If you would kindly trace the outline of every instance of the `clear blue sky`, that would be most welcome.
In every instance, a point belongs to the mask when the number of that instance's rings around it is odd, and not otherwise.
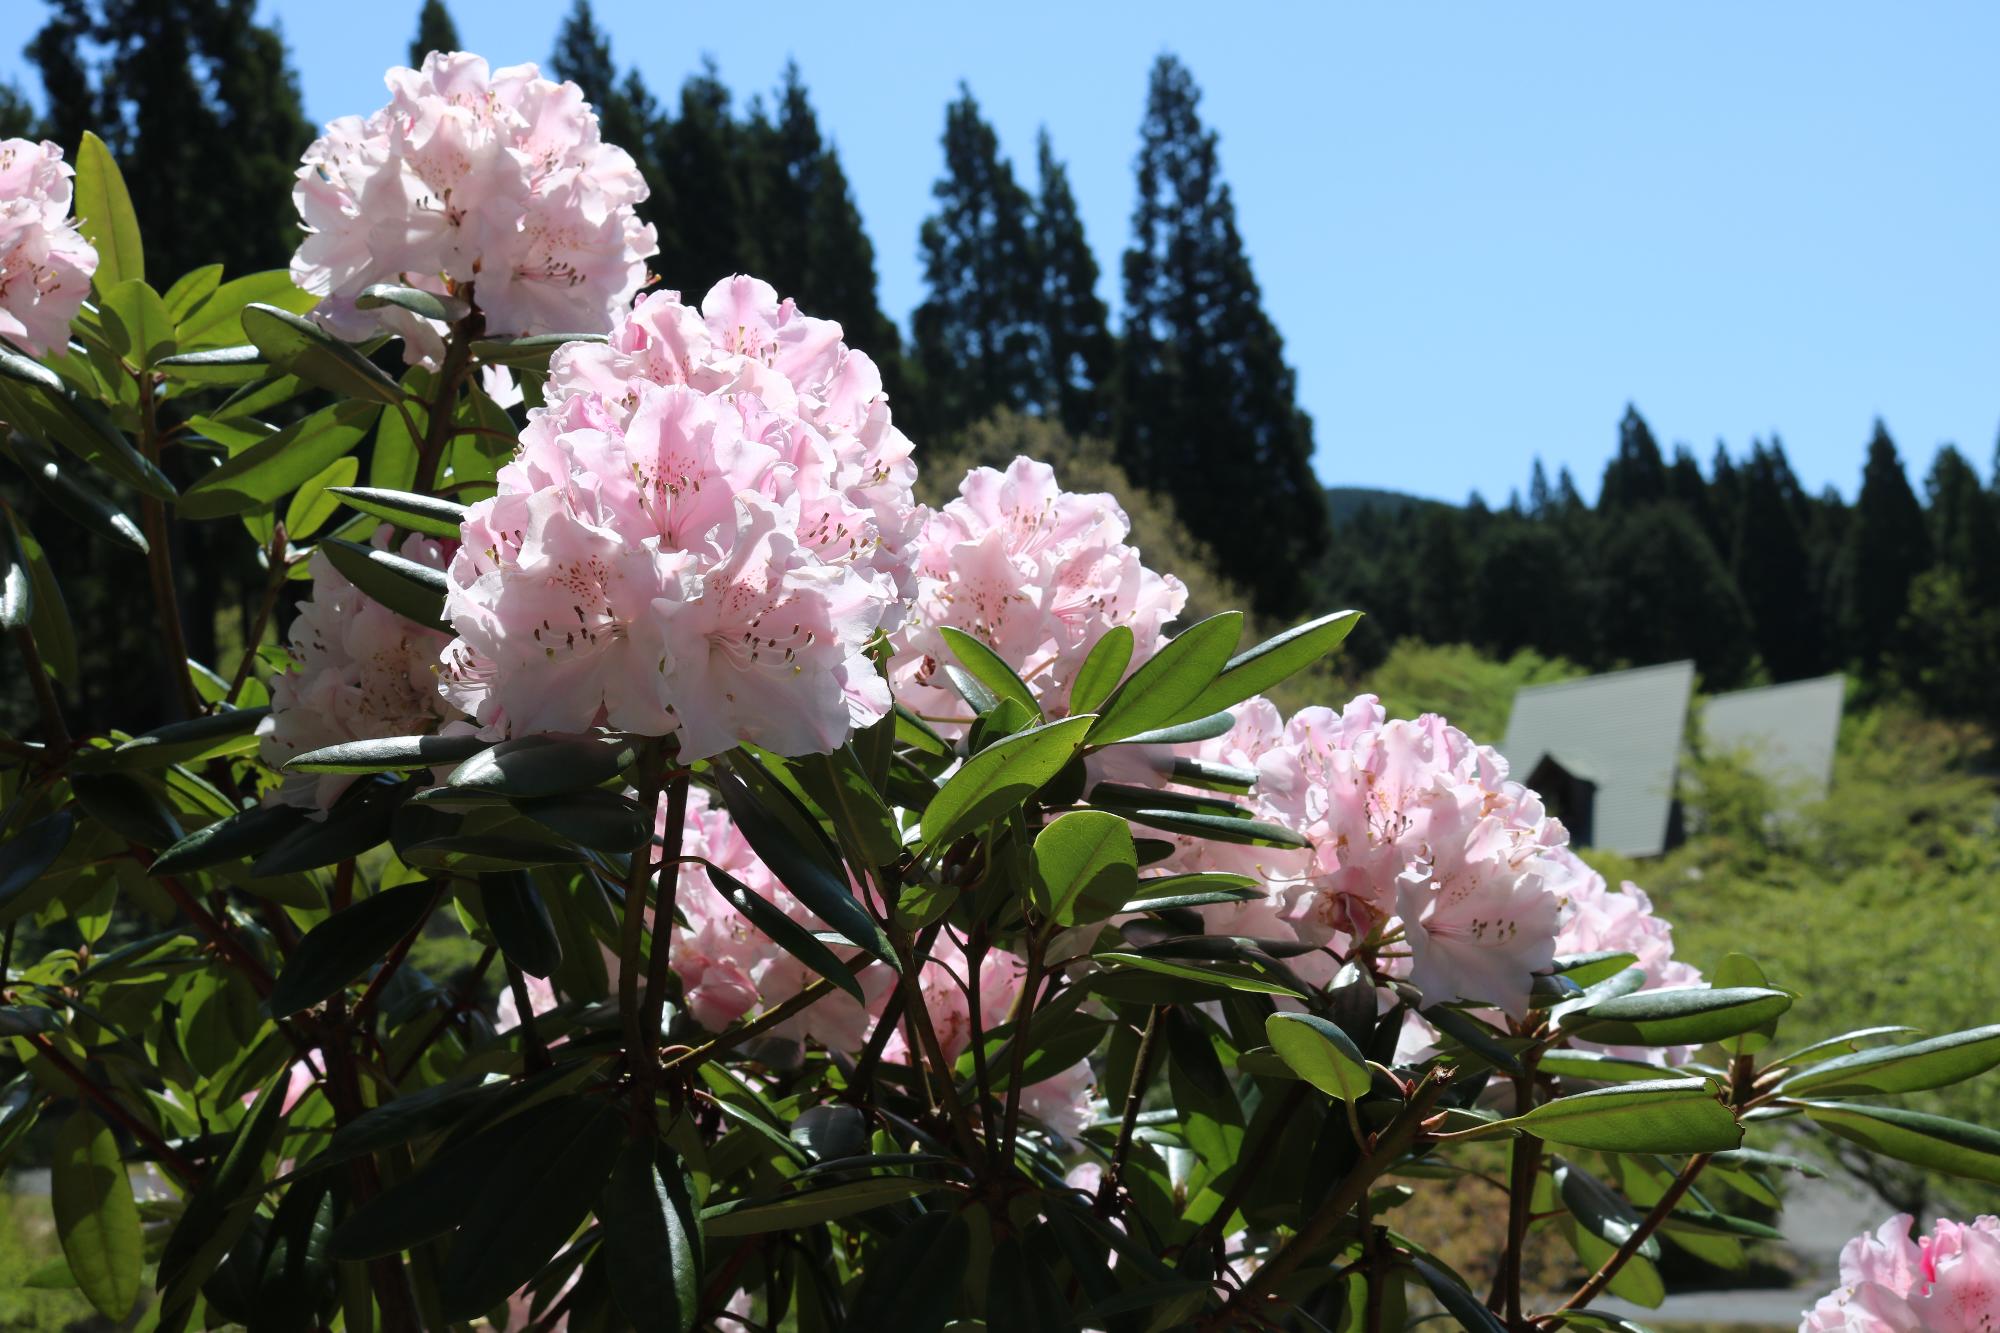
[[[809,4],[780,0],[750,6],[598,0],[617,57],[668,94],[707,52],[740,98],[772,85],[793,55],[844,161],[879,254],[884,308],[903,319],[921,297],[915,238],[938,166],[942,109],[962,77],[972,85],[1018,166],[1032,174],[1035,129],[1045,123],[1068,160],[1112,303],[1132,199],[1131,164],[1149,62],[1165,49],[1186,59],[1203,88],[1254,265],[1317,424],[1319,474],[1328,482],[1502,501],[1537,455],[1570,466],[1591,496],[1626,401],[1636,402],[1664,443],[1687,440],[1705,461],[1719,438],[1738,451],[1777,431],[1807,486],[1854,491],[1872,418],[1885,419],[1918,476],[1941,441],[1957,441],[1986,472],[2000,420],[2000,137],[1993,82],[2000,5],[1807,3],[1446,5],[1198,3]],[[289,40],[312,118],[371,110],[383,101],[379,70],[404,58],[417,0],[265,0]],[[460,0],[451,6],[466,44],[499,63],[545,58],[568,0]],[[32,86],[16,51],[4,51],[0,74]]]

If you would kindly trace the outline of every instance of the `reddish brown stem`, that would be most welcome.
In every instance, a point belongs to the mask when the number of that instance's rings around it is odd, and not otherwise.
[[[200,1180],[200,1171],[150,1127],[127,1110],[111,1093],[100,1086],[65,1056],[46,1038],[38,1034],[28,1034],[26,1040],[54,1067],[71,1080],[82,1094],[103,1112],[106,1117],[123,1127],[150,1150],[160,1162],[176,1174],[184,1187],[190,1188]]]

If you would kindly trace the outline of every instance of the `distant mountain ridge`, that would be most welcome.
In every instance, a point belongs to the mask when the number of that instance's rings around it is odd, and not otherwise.
[[[1397,513],[1431,506],[1457,508],[1445,502],[1386,489],[1359,487],[1327,487],[1325,493],[1330,521],[1338,525],[1366,511],[1384,510]]]

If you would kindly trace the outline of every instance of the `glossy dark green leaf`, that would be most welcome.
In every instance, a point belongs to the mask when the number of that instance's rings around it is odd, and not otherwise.
[[[604,1225],[604,1248],[609,1282],[619,1309],[638,1333],[690,1333],[699,1312],[702,1265],[686,1181],[673,1190],[661,1170],[655,1141],[647,1135],[627,1141],[605,1184],[597,1212]]]
[[[894,723],[897,741],[934,756],[945,759],[954,753],[951,744],[945,740],[923,719],[900,703],[894,706]]]
[[[1090,987],[1100,993],[1124,998],[1117,984],[1123,974],[1139,972],[1217,989],[1283,995],[1304,1000],[1304,994],[1274,972],[1262,971],[1242,963],[1219,963],[1201,964],[1119,950],[1113,950],[1092,955],[1099,962],[1109,965],[1106,971],[1090,979]]]
[[[1247,794],[1258,777],[1254,769],[1216,763],[1199,759],[1181,757],[1174,760],[1170,775],[1176,784],[1230,794]]]
[[[1356,1102],[1371,1088],[1372,1076],[1363,1054],[1350,1037],[1336,1025],[1324,1019],[1305,1013],[1277,1012],[1265,1018],[1265,1033],[1277,1055],[1300,1077],[1337,1100]]]
[[[481,900],[488,927],[505,956],[524,972],[541,979],[551,976],[562,961],[562,946],[551,917],[530,874],[519,870],[481,874],[480,879]]]
[[[1538,1072],[1562,1078],[1609,1083],[1649,1081],[1659,1078],[1662,1072],[1660,1065],[1596,1052],[1571,1050],[1558,1048],[1543,1053],[1537,1064]]]
[[[182,838],[182,830],[172,810],[156,791],[144,781],[122,772],[88,773],[73,773],[70,785],[79,803],[92,818],[131,842],[153,849],[165,848]]]
[[[444,572],[390,552],[330,537],[320,543],[319,549],[336,569],[365,594],[405,618],[424,627],[449,631],[450,627],[443,614],[447,584]]]
[[[26,825],[16,835],[0,845],[0,927],[17,918],[11,909],[58,859],[68,844],[76,822],[72,811],[64,809]]]
[[[2000,1131],[1922,1112],[1838,1102],[1807,1102],[1804,1109],[1812,1122],[1873,1152],[1958,1177],[2000,1185]]]
[[[246,752],[256,747],[256,728],[271,713],[269,707],[232,708],[159,727],[112,747],[105,762],[113,768],[158,769],[177,764],[197,764],[210,758]]]
[[[270,877],[314,869],[357,856],[388,839],[396,810],[410,789],[378,779],[363,778],[344,792],[323,820],[307,820],[259,854],[251,867],[252,876]]]
[[[1069,710],[1073,713],[1096,712],[1117,686],[1128,668],[1134,652],[1135,641],[1131,627],[1121,624],[1110,627],[1092,647],[1079,670],[1070,690]]]
[[[733,1200],[703,1208],[701,1215],[703,1231],[709,1238],[728,1238],[804,1228],[879,1207],[941,1188],[938,1182],[892,1175],[812,1187],[780,1195]]]
[[[1563,1207],[1589,1231],[1615,1249],[1624,1245],[1635,1234],[1642,1222],[1641,1214],[1624,1198],[1610,1187],[1571,1163],[1557,1159],[1554,1165],[1554,1183]],[[1634,1252],[1645,1259],[1658,1260],[1661,1248],[1656,1239],[1650,1237]]]
[[[596,788],[554,796],[517,800],[512,804],[522,814],[577,846],[613,853],[628,853],[651,833],[636,801],[608,790]]]
[[[309,1333],[326,1323],[325,1312],[333,1303],[334,1293],[330,1239],[336,1219],[337,1196],[328,1181],[306,1181],[288,1188],[269,1227],[250,1323],[264,1333]]]
[[[939,632],[948,647],[962,666],[997,698],[1012,699],[1023,706],[1031,718],[1039,719],[1042,715],[1040,705],[1033,691],[989,645],[974,636],[949,626],[940,626]]]
[[[301,772],[343,773],[368,773],[409,771],[457,764],[491,747],[493,743],[470,735],[425,735],[346,742],[309,751],[285,762],[284,767]]]
[[[894,1329],[901,1333],[940,1333],[953,1316],[970,1254],[970,1232],[964,1217],[955,1210],[940,1210],[919,1214],[884,1246],[878,1260],[865,1271],[851,1311],[851,1325],[858,1329]]]
[[[467,507],[445,499],[407,492],[379,488],[340,485],[329,487],[329,492],[340,497],[355,509],[386,520],[406,530],[449,539],[459,538]]]
[[[56,380],[54,387],[39,390],[25,387],[26,383],[40,383],[29,371],[56,378],[42,366],[0,347],[0,377],[23,383],[0,385],[0,409],[14,425],[34,435],[55,441],[109,476],[148,495],[170,501],[176,498],[175,488],[158,467],[139,452],[101,405],[80,397]]]
[[[804,846],[797,835],[788,831],[766,801],[753,794],[734,769],[717,777],[717,787],[733,819],[759,857],[784,886],[832,930],[895,969],[895,953],[877,925],[860,904],[846,882],[827,869],[823,861]]]
[[[122,281],[145,278],[145,261],[139,225],[119,166],[105,143],[93,132],[86,130],[76,151],[73,208],[79,230],[98,252],[92,286],[101,292]]]
[[[548,797],[595,788],[617,777],[635,759],[634,743],[616,736],[576,737],[529,736],[501,743],[469,758],[448,777],[449,786],[521,798]]]
[[[61,1014],[54,1010],[30,1005],[0,1005],[0,1038],[20,1036],[56,1030],[62,1026]]]
[[[1497,1126],[1522,1129],[1547,1141],[1566,1146],[1616,1152],[1685,1153],[1714,1152],[1740,1147],[1743,1132],[1712,1081],[1698,1077],[1616,1085],[1554,1099]]]
[[[895,818],[869,778],[851,746],[844,745],[830,753],[800,756],[793,767],[803,787],[829,818],[840,836],[855,847],[872,867],[895,863],[903,849]]]
[[[1358,611],[1346,610],[1325,615],[1275,636],[1230,659],[1219,676],[1192,703],[1203,714],[1218,712],[1266,691],[1315,664],[1338,648],[1362,617]]]
[[[221,1162],[206,1174],[199,1188],[190,1198],[161,1255],[156,1276],[156,1288],[166,1294],[161,1304],[168,1310],[191,1301],[195,1292],[243,1233],[255,1211],[258,1197],[252,1189],[260,1181],[264,1158],[277,1140],[285,1118],[284,1095],[289,1079],[277,1076],[265,1085],[241,1121]]]
[[[1886,1038],[1919,1034],[1919,1028],[1903,1025],[1877,1025],[1854,1030],[1811,1043],[1773,1061],[1774,1065],[1794,1067],[1829,1059],[1863,1049],[1866,1044]]]
[[[1138,891],[1136,854],[1129,826],[1119,817],[1100,811],[1075,811],[1060,816],[1043,828],[1034,841],[1034,863],[1038,898],[1045,913],[1064,927],[1107,919]]]
[[[203,386],[248,386],[270,376],[271,368],[263,353],[253,346],[245,345],[207,348],[163,357],[154,366],[155,370],[176,383]]]
[[[1991,1025],[1902,1045],[1877,1048],[1829,1059],[1811,1066],[1785,1080],[1778,1090],[1787,1095],[1847,1096],[1861,1094],[1895,1094],[1950,1086],[2000,1065],[2000,1025]]]
[[[187,487],[177,501],[177,510],[184,518],[209,519],[244,513],[269,505],[296,490],[357,446],[372,426],[379,407],[371,403],[343,402],[328,406],[240,450]]]
[[[1162,831],[1231,844],[1280,848],[1299,848],[1308,845],[1303,837],[1278,825],[1264,821],[1227,815],[1154,808],[1122,809],[1118,813],[1131,822]]]
[[[469,1320],[496,1308],[531,1278],[557,1252],[589,1214],[610,1175],[622,1145],[621,1112],[607,1100],[578,1098],[563,1104],[561,1119],[538,1134],[523,1150],[497,1162],[453,1240],[441,1280],[441,1306],[447,1320]]]
[[[1629,952],[1607,950],[1557,957],[1553,971],[1586,988],[1632,967],[1637,956]]]
[[[174,320],[164,300],[142,279],[129,277],[105,289],[100,285],[100,314],[108,340],[127,366],[136,371],[148,371],[162,358],[174,352]]]
[[[70,1271],[83,1294],[104,1318],[121,1321],[131,1313],[140,1285],[143,1243],[139,1213],[116,1139],[109,1127],[91,1111],[80,1109],[72,1113],[57,1133],[51,1157],[51,1194],[58,1235]]]
[[[180,345],[189,348],[242,344],[249,340],[241,322],[243,313],[253,301],[278,306],[300,315],[314,308],[319,298],[297,287],[287,269],[275,269],[251,273],[221,284],[214,293],[179,321],[177,332]]]
[[[1075,1317],[1066,1304],[1056,1278],[1042,1258],[1020,1236],[1009,1236],[995,1248],[990,1258],[986,1294],[986,1319],[988,1329],[1031,1329],[1047,1333],[1065,1333],[1078,1327]]]
[[[736,879],[714,865],[705,867],[711,884],[745,919],[818,975],[824,977],[860,1001],[866,1002],[860,985],[847,965],[812,933]]]
[[[90,483],[83,468],[69,465],[61,456],[25,436],[17,436],[7,444],[20,466],[39,490],[72,519],[95,534],[144,555],[150,549],[138,524]]]
[[[1580,1011],[1562,1014],[1561,1027],[1580,1038],[1607,1045],[1671,1046],[1706,1043],[1761,1027],[1791,1007],[1793,997],[1782,991],[1757,987],[1703,988],[1642,992],[1605,1001]]]
[[[383,405],[395,405],[404,397],[400,386],[356,349],[338,339],[310,319],[272,305],[252,303],[241,312],[241,324],[246,336],[272,364],[314,385],[349,399]]]
[[[18,549],[12,534],[11,523],[0,524],[0,630],[9,631],[26,630],[30,627],[34,611],[34,591],[32,573]]]
[[[61,589],[44,548],[18,511],[8,511],[7,520],[16,553],[25,569],[32,592],[27,628],[34,639],[48,672],[59,681],[75,682],[78,670],[76,636]]]
[[[411,883],[378,892],[334,914],[306,933],[287,957],[267,1003],[273,1016],[282,1018],[325,1001],[385,957],[393,945],[422,921],[435,894],[427,883]]]
[[[921,829],[927,848],[937,848],[1019,807],[1069,763],[1098,719],[1089,714],[1038,726],[999,741],[969,758],[945,783],[923,811]]]
[[[1422,1254],[1410,1253],[1404,1256],[1447,1313],[1468,1333],[1506,1333],[1506,1325],[1470,1292],[1458,1276],[1434,1260]]]
[[[469,314],[469,306],[461,299],[397,284],[378,283],[367,286],[354,300],[357,309],[377,309],[390,306],[407,310],[424,318],[452,324]]]
[[[1194,624],[1170,641],[1119,686],[1105,703],[1088,739],[1092,745],[1102,745],[1198,719],[1217,710],[1198,708],[1198,702],[1222,674],[1240,637],[1244,619],[1240,612],[1224,612]]]
[[[482,364],[545,371],[554,351],[565,344],[574,342],[599,343],[606,341],[604,334],[588,333],[555,333],[512,338],[498,338],[475,340],[471,345],[471,353]]]

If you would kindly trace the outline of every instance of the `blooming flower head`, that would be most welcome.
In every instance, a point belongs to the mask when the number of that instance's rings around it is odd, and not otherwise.
[[[337,571],[321,552],[310,560],[312,596],[301,604],[287,636],[295,665],[272,682],[272,712],[258,727],[263,761],[276,768],[300,754],[338,743],[427,733],[462,716],[439,695],[436,663],[449,636],[415,623],[370,599]],[[326,810],[356,780],[353,774],[287,773],[277,795],[284,803]],[[412,534],[401,547],[402,556],[437,569],[445,563],[444,548],[437,540]],[[385,545],[391,531],[386,524],[376,533],[376,544]]]
[[[675,905],[688,922],[686,929],[675,928],[670,953],[689,1013],[706,1029],[719,1032],[737,1020],[770,1009],[799,993],[816,975],[742,915],[714,886],[700,863],[681,865]],[[760,861],[726,811],[699,789],[690,790],[682,853],[705,858],[809,931],[824,932],[828,926],[806,909]],[[850,1054],[860,1050],[871,1022],[870,1014],[850,995],[836,991],[770,1031],[776,1037],[813,1040],[828,1048]],[[883,994],[892,982],[885,969],[873,966],[859,976],[865,995]]]
[[[515,734],[580,731],[601,724],[646,735],[676,735],[683,761],[709,757],[747,740],[787,755],[828,751],[889,710],[888,688],[863,650],[895,605],[887,587],[854,562],[829,558],[809,542],[808,497],[821,477],[815,457],[786,452],[792,426],[750,395],[707,395],[687,386],[646,383],[622,424],[597,394],[577,394],[533,416],[517,457],[498,474],[498,494],[471,507],[449,574],[446,611],[459,635],[446,652],[444,694],[490,730]]]
[[[442,348],[437,324],[396,307],[363,312],[354,301],[369,284],[392,282],[439,293],[472,291],[491,335],[606,332],[645,280],[645,260],[658,251],[653,227],[638,220],[634,206],[647,197],[648,189],[629,153],[600,141],[598,119],[575,83],[548,81],[532,63],[493,70],[477,54],[432,52],[418,69],[392,68],[385,77],[391,101],[370,116],[335,119],[305,152],[293,199],[308,233],[291,264],[296,283],[323,298],[315,314],[340,336],[359,339],[381,328],[405,338],[408,358],[434,362]]]
[[[11,139],[0,140],[0,337],[38,356],[66,345],[69,327],[89,289],[99,259],[93,246],[80,234],[70,217],[73,169],[62,160],[62,150],[54,144]]]
[[[1855,1237],[1843,1247],[1840,1257],[1841,1286],[1803,1315],[1799,1333],[1987,1333],[2000,1326],[2000,1217],[1982,1216],[1967,1224],[1940,1219],[1930,1234],[1912,1238],[1913,1218],[1901,1213],[1885,1222],[1876,1232]]]
[[[1654,913],[1650,897],[1636,884],[1626,880],[1618,891],[1610,889],[1605,880],[1564,846],[1545,852],[1545,883],[1560,899],[1560,924],[1556,938],[1557,956],[1610,951],[1631,953],[1645,980],[1645,989],[1657,990],[1686,988],[1702,983],[1699,969],[1673,957],[1672,926]],[[1605,1049],[1624,1057],[1677,1065],[1692,1057],[1695,1047],[1610,1047]]]
[[[1124,624],[1134,633],[1133,663],[1143,663],[1159,649],[1162,627],[1186,604],[1186,589],[1178,579],[1145,568],[1137,549],[1126,543],[1130,522],[1112,495],[1064,492],[1048,465],[1019,457],[1003,472],[976,467],[962,480],[958,496],[928,518],[920,538],[917,599],[910,623],[899,638],[893,672],[898,698],[922,714],[947,716],[965,711],[941,670],[954,659],[939,630],[948,626],[970,634],[992,648],[1035,692],[1047,716],[1064,716],[1078,670],[1107,630]]]
[[[839,323],[807,316],[760,279],[739,274],[716,283],[696,310],[673,291],[651,292],[619,320],[606,343],[569,343],[553,356],[544,398],[553,405],[576,394],[595,394],[621,426],[637,410],[644,385],[686,385],[710,395],[747,396],[764,406],[766,438],[802,470],[802,538],[824,558],[855,564],[883,583],[887,595],[906,600],[914,588],[915,541],[924,517],[911,492],[916,476],[909,439],[894,427],[879,371],[866,354],[845,345]]]

